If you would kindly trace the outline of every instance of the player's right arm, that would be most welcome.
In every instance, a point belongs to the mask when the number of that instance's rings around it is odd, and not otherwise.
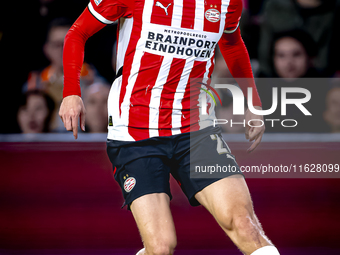
[[[80,75],[84,57],[84,49],[87,39],[106,25],[99,21],[89,12],[88,8],[86,8],[69,30],[65,38],[64,44],[63,57],[64,79],[63,100],[60,107],[59,114],[64,124],[65,128],[69,131],[73,131],[73,135],[77,140],[78,126],[78,117],[80,120],[80,125],[82,130],[85,131],[85,108],[81,98],[80,79]]]
[[[103,28],[108,24],[112,24],[116,20],[121,17],[128,17],[132,16],[133,4],[134,1],[128,0],[124,3],[119,0],[91,0],[88,6],[75,22],[70,29],[65,37],[63,55],[64,80],[63,99],[59,112],[60,117],[64,123],[65,128],[69,131],[73,131],[74,138],[77,138],[78,128],[78,118],[80,118],[80,125],[82,130],[85,131],[85,108],[81,99],[80,78],[81,69],[83,64],[85,43],[91,36]]]

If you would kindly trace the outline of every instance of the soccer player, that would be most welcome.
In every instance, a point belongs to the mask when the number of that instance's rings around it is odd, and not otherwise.
[[[255,108],[261,109],[261,102],[256,90],[247,51],[240,34],[239,21],[242,10],[242,0],[91,0],[88,6],[76,21],[66,36],[64,48],[64,83],[63,100],[60,110],[60,114],[66,129],[72,131],[77,139],[78,118],[83,131],[85,126],[85,110],[81,97],[79,83],[79,76],[84,54],[84,46],[87,39],[105,26],[118,20],[117,65],[117,77],[112,86],[108,100],[108,111],[109,117],[107,151],[114,168],[114,175],[122,190],[126,205],[131,210],[143,240],[144,248],[137,254],[173,254],[176,243],[175,229],[169,206],[171,196],[169,184],[170,172],[180,185],[191,205],[203,205],[213,216],[225,232],[244,254],[263,255],[279,255],[277,250],[265,235],[254,212],[249,192],[242,174],[221,135],[220,128],[213,126],[214,112],[214,104],[206,98],[208,105],[206,115],[200,115],[201,99],[207,96],[206,90],[209,84],[205,83],[211,75],[214,65],[214,50],[217,42],[233,77],[249,79],[238,79],[241,89],[245,92],[249,86],[253,89],[253,103]],[[222,178],[190,178],[190,172],[194,162],[200,165],[206,164],[206,160],[222,165],[234,166],[238,171],[228,173]],[[246,124],[249,120],[253,127],[246,126],[246,138],[253,142],[248,151],[253,151],[260,142],[265,128],[253,119],[263,118],[247,111]],[[201,80],[202,89],[195,90],[191,80]]]

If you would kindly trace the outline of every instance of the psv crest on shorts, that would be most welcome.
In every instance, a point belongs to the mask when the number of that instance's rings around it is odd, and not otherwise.
[[[130,177],[126,179],[124,183],[124,189],[126,192],[130,192],[134,187],[136,183],[136,179],[134,177]]]

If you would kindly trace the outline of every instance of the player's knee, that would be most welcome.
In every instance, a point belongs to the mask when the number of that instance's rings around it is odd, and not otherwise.
[[[177,243],[176,239],[172,239],[170,240],[160,240],[153,242],[153,243],[146,246],[146,251],[148,255],[172,255],[177,244]]]
[[[223,213],[218,213],[216,216],[216,218],[218,222],[224,231],[231,231],[233,228],[233,218],[231,213],[225,212],[221,212]]]
[[[233,212],[227,212],[221,216],[220,224],[222,227],[226,232],[230,231],[234,231],[238,233],[239,236],[246,236],[250,234],[248,233],[253,233],[258,230],[257,222],[255,218],[253,213],[245,208],[245,209],[241,210],[237,210]]]
[[[258,229],[257,223],[254,218],[252,214],[241,214],[243,215],[238,215],[233,217],[233,228],[239,237],[246,237],[246,238],[259,232],[259,227]]]

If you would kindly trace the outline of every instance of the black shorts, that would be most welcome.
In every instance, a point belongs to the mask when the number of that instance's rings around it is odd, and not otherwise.
[[[158,193],[167,193],[171,200],[170,183],[169,184],[170,173],[176,179],[192,206],[196,206],[200,204],[195,198],[195,194],[214,182],[234,174],[242,174],[235,160],[223,138],[219,127],[209,127],[198,131],[169,136],[151,138],[134,142],[125,141],[107,140],[107,152],[114,169],[114,177],[121,187],[125,201],[123,205],[128,205],[128,210],[133,201],[139,197],[147,194]],[[215,178],[210,174],[205,172],[201,179],[197,170],[204,172],[203,166],[228,166],[235,170],[223,174]]]

